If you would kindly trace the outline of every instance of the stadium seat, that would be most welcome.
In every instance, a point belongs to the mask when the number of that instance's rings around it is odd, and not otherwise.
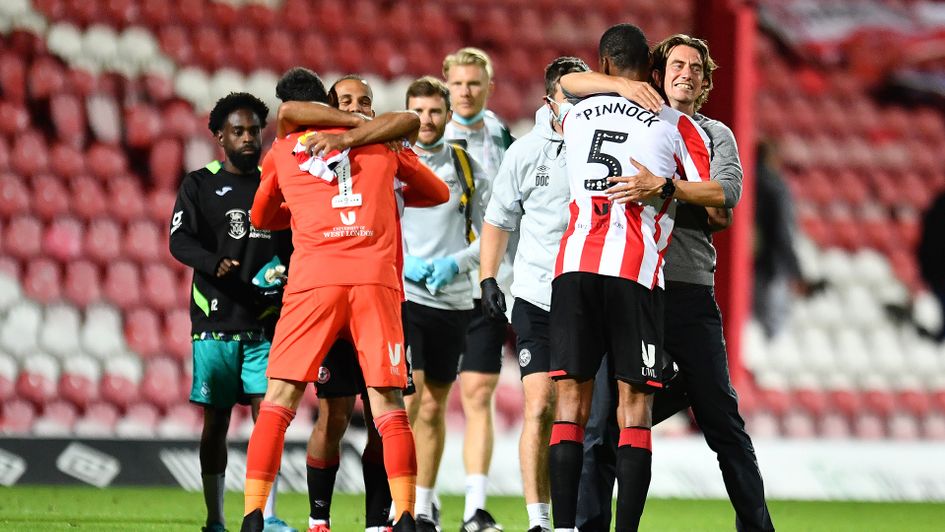
[[[103,374],[100,384],[100,394],[101,398],[122,410],[126,410],[139,396],[139,385],[142,374],[141,360],[134,355],[120,355],[112,357],[105,361]]]
[[[33,195],[32,200],[33,211],[44,221],[49,221],[69,213],[70,208],[69,204],[70,196],[65,184],[57,178],[49,174],[35,175],[32,180]]]
[[[122,240],[122,256],[136,261],[143,265],[153,261],[164,253],[166,249],[161,245],[162,241],[161,233],[156,224],[146,219],[139,219],[130,222]]]
[[[199,33],[190,35],[193,43],[194,60],[202,67],[208,71],[212,72],[228,64],[229,60],[229,52],[220,30],[214,27],[208,27],[204,26]]]
[[[86,142],[86,123],[83,105],[78,96],[66,93],[61,93],[53,96],[50,102],[50,113],[57,139],[61,142],[76,147],[83,147]]]
[[[97,304],[87,308],[81,334],[83,351],[101,359],[123,352],[125,346],[120,315],[115,308],[102,304]]]
[[[117,436],[123,438],[130,438],[145,439],[154,437],[159,416],[157,409],[153,405],[146,403],[136,403],[128,408],[123,418],[118,421],[115,430]]]
[[[101,281],[98,267],[86,260],[73,261],[66,265],[63,292],[63,297],[69,302],[80,308],[84,308],[101,299]]]
[[[107,300],[122,310],[128,310],[138,305],[141,299],[141,284],[139,272],[136,265],[125,260],[121,260],[107,264],[103,287],[103,294]]]
[[[162,352],[163,347],[160,332],[160,323],[158,317],[151,309],[142,307],[134,309],[126,315],[125,324],[125,338],[129,348],[144,358],[152,357]]]
[[[71,184],[72,180],[77,177],[84,176],[87,172],[83,155],[80,148],[68,143],[59,142],[51,148],[50,153],[49,170],[55,175],[61,178],[67,178]]]
[[[87,256],[98,264],[105,265],[110,263],[118,258],[120,253],[121,231],[119,225],[113,220],[109,218],[98,218],[90,222],[85,235],[84,249]]]
[[[74,434],[79,437],[93,438],[110,437],[114,435],[114,429],[119,417],[119,413],[116,407],[112,404],[101,402],[95,402],[86,409],[84,415],[74,424]]]
[[[33,352],[23,360],[21,371],[16,383],[16,396],[29,401],[39,408],[56,397],[56,386],[59,376],[59,364],[54,358],[47,354],[39,352]]]
[[[44,56],[34,59],[28,70],[27,77],[28,81],[29,95],[32,100],[47,100],[62,92],[65,86],[65,80],[64,69],[59,61],[50,56]]]
[[[5,100],[0,100],[0,133],[9,138],[12,138],[17,135],[28,129],[30,125],[30,114],[24,106]]]
[[[7,219],[20,214],[26,214],[30,209],[31,195],[29,189],[20,177],[10,173],[5,173],[0,176],[0,217]]]
[[[189,310],[185,307],[165,313],[164,326],[161,333],[165,348],[168,352],[180,361],[184,361],[190,358],[192,353],[191,324]]]
[[[193,59],[194,55],[190,37],[185,27],[175,24],[163,25],[163,23],[158,31],[158,41],[163,52],[171,59],[180,65],[189,65]]]
[[[877,415],[870,413],[862,413],[854,419],[853,426],[853,433],[856,438],[864,440],[876,440],[883,439],[886,435],[886,429],[882,420]]]
[[[8,142],[5,137],[0,136],[0,174],[6,174],[10,169],[10,147]]]
[[[86,101],[86,113],[88,117],[89,127],[97,141],[106,144],[115,144],[120,142],[122,129],[120,108],[114,97],[103,92],[99,92],[88,97]]]
[[[156,188],[149,192],[145,201],[147,207],[146,209],[150,219],[157,224],[161,231],[163,243],[169,237],[168,230],[173,211],[174,206],[176,202],[176,191],[172,188]],[[166,246],[162,251],[163,254],[167,248]]]
[[[3,414],[1,431],[4,435],[13,436],[22,436],[29,435],[36,417],[37,409],[33,404],[23,399],[15,398],[7,402],[3,402],[2,409]]]
[[[23,104],[26,99],[26,66],[23,58],[13,53],[4,53],[0,55],[0,91],[3,95],[4,100],[12,103]]]
[[[14,173],[27,177],[42,174],[48,170],[48,146],[40,133],[34,130],[26,130],[26,132],[19,131],[11,153],[10,166]]]
[[[22,360],[30,353],[36,349],[38,344],[38,335],[42,320],[42,311],[39,305],[32,301],[23,299],[19,301],[7,310],[5,319],[0,330],[0,349]]]
[[[820,419],[818,433],[821,437],[833,439],[842,439],[849,438],[851,434],[851,428],[846,416],[835,412],[828,412],[825,416]]]
[[[144,195],[139,181],[131,177],[117,177],[109,181],[108,188],[108,195],[109,213],[122,222],[131,223],[141,219],[145,216],[144,209]]]
[[[31,260],[27,265],[23,283],[24,294],[30,299],[43,304],[47,304],[57,301],[61,298],[61,270],[58,264],[51,260],[42,258]]]
[[[73,213],[83,220],[88,221],[92,221],[102,217],[107,211],[107,203],[104,188],[93,178],[87,175],[79,175],[70,180],[71,195],[70,204]]]
[[[933,414],[922,420],[921,427],[923,438],[930,440],[941,441],[945,440],[945,417],[940,414]]]
[[[18,365],[15,359],[9,355],[0,351],[0,405],[14,397],[15,384],[18,373]]]
[[[82,255],[82,240],[83,226],[73,218],[58,218],[48,225],[43,235],[42,248],[44,254],[60,262],[66,262]]]
[[[131,148],[141,149],[149,147],[153,144],[156,138],[162,131],[161,114],[156,108],[143,104],[138,104],[125,109],[124,115],[125,131],[125,144]]]
[[[80,354],[80,326],[81,320],[78,310],[74,307],[64,304],[48,305],[39,333],[39,346],[43,351],[58,357],[62,360],[68,360]]]
[[[287,31],[279,28],[268,31],[263,41],[263,45],[259,59],[269,69],[278,72],[283,72],[296,65],[297,59],[297,52],[295,36]]]
[[[511,384],[500,383],[496,390],[495,397],[495,404],[496,412],[502,417],[504,429],[507,430],[520,426],[524,411],[524,397],[521,386],[517,383]]]
[[[179,402],[170,407],[158,425],[157,429],[158,437],[176,439],[190,439],[199,435],[202,424],[202,416],[199,407],[185,402]]]
[[[190,105],[185,102],[178,100],[165,105],[162,110],[162,122],[165,127],[165,134],[182,139],[188,139],[201,131],[207,131],[204,124],[200,124],[199,119],[194,113],[194,109]],[[203,84],[209,83],[204,76]]]
[[[181,386],[180,369],[177,363],[169,359],[163,358],[156,358],[148,361],[140,386],[141,398],[153,404],[160,410],[165,411],[172,405],[180,401],[185,395],[185,391]]]
[[[97,361],[86,355],[73,354],[63,360],[63,367],[58,387],[59,396],[75,405],[80,409],[84,409],[99,398],[99,384],[101,377],[101,370]]]
[[[0,262],[0,315],[5,315],[8,310],[22,300],[23,296],[21,287],[17,276],[10,272],[4,270]],[[0,260],[4,259],[11,260],[6,257],[0,257]]]
[[[86,165],[91,174],[102,182],[107,182],[117,176],[123,175],[127,170],[127,162],[123,153],[116,147],[103,144],[94,144],[86,151],[85,155]]]
[[[784,416],[783,421],[784,435],[790,438],[813,438],[817,432],[813,417],[809,413],[796,410],[792,410]]]

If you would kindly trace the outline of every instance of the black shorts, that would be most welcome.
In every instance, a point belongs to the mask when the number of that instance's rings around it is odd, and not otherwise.
[[[533,373],[548,372],[550,368],[551,357],[549,336],[550,324],[550,312],[520,298],[516,298],[514,304],[512,312],[512,327],[516,335],[516,347],[521,376],[522,378]]]
[[[442,383],[451,383],[455,380],[458,370],[460,356],[466,346],[466,331],[469,321],[471,311],[438,309],[408,301],[403,304],[403,323],[405,343],[407,347],[407,359],[414,370],[423,370],[426,378]]]
[[[636,282],[621,278],[582,272],[571,272],[557,277],[552,284],[551,336],[552,377],[571,377],[582,381],[594,377],[605,354],[610,359],[616,378],[651,391],[662,389],[665,360],[663,345],[664,294],[661,288],[650,290]]]
[[[508,336],[508,324],[504,319],[500,320],[486,318],[481,312],[481,299],[475,299],[473,314],[466,335],[467,348],[461,359],[459,371],[470,371],[496,374],[500,373],[502,362],[502,348]]]
[[[315,384],[317,397],[322,399],[355,396],[360,394],[366,401],[366,387],[364,382],[363,375],[354,346],[348,340],[337,340],[332,346],[323,361],[318,374],[318,378]],[[403,393],[409,395],[415,392],[411,371],[411,367],[409,357],[406,364],[408,383]]]

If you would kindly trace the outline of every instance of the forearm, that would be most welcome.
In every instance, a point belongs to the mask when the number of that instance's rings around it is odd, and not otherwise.
[[[217,266],[221,257],[204,249],[196,240],[187,235],[178,233],[171,236],[169,247],[171,253],[174,258],[183,264],[198,271],[211,275],[215,274]]]
[[[484,279],[496,276],[507,248],[509,237],[509,233],[485,221],[482,227],[482,233],[480,239],[480,279]]]
[[[282,137],[295,131],[301,126],[346,127],[356,127],[366,122],[360,115],[342,111],[322,103],[289,101],[280,105],[277,115],[277,136]]]
[[[581,97],[604,92],[619,92],[622,86],[619,79],[599,72],[588,71],[586,72],[573,72],[565,75],[560,78],[560,82],[562,89],[575,95]]]
[[[394,141],[411,136],[418,131],[420,123],[418,115],[412,111],[397,111],[383,114],[372,120],[347,131],[342,134],[345,144],[351,147]]]
[[[725,194],[723,188],[719,183],[712,181],[696,181],[676,180],[676,192],[674,196],[677,200],[696,205],[720,208],[725,207]]]
[[[481,239],[477,239],[464,249],[451,255],[451,256],[457,263],[459,273],[466,273],[479,266],[480,250]]]

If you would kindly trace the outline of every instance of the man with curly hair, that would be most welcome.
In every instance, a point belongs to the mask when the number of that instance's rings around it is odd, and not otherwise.
[[[217,102],[210,114],[208,126],[225,153],[224,161],[214,161],[186,175],[181,183],[170,226],[170,250],[174,257],[194,270],[190,308],[193,340],[193,378],[190,401],[203,407],[204,421],[199,453],[207,513],[205,532],[225,531],[223,503],[227,457],[226,437],[234,403],[251,404],[254,421],[267,388],[266,371],[272,333],[278,313],[281,290],[277,282],[265,282],[265,272],[280,264],[287,265],[291,251],[290,231],[266,231],[253,228],[249,223],[251,205],[260,180],[261,131],[265,126],[269,110],[263,102],[248,93],[232,93]],[[265,530],[271,532],[295,531],[274,515],[275,492],[273,488],[265,506]]]

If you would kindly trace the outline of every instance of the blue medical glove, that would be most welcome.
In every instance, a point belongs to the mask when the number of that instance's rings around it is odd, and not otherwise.
[[[404,276],[409,280],[420,283],[431,273],[433,269],[431,263],[419,257],[406,255],[404,258]]]
[[[459,268],[456,260],[448,256],[432,260],[432,271],[427,282],[428,288],[435,291],[449,284],[459,272]]]

